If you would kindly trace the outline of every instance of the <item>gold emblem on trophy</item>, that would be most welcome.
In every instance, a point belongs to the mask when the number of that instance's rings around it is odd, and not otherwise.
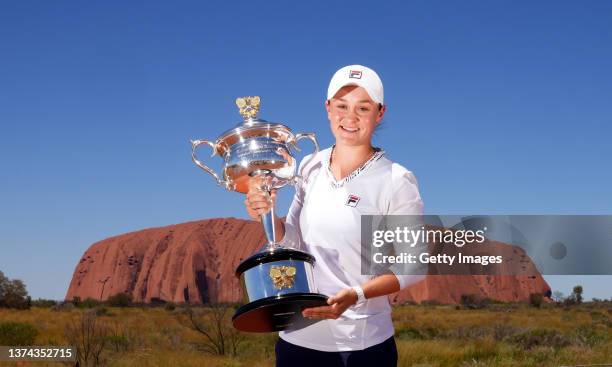
[[[239,112],[245,120],[254,119],[259,111],[260,105],[261,100],[259,96],[250,96],[246,97],[240,97],[236,99],[236,104],[239,108]]]
[[[269,275],[273,282],[275,288],[279,290],[285,288],[292,288],[294,284],[296,272],[296,268],[292,266],[272,266],[269,271]]]

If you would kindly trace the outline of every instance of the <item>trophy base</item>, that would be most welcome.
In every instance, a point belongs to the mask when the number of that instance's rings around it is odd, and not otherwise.
[[[315,307],[327,305],[327,296],[315,293],[294,293],[292,294],[287,294],[276,297],[269,297],[257,300],[244,305],[237,310],[232,319],[233,326],[240,331],[253,332],[271,332],[285,330],[300,329],[322,320],[320,319],[311,320],[303,317],[301,313],[304,308]]]

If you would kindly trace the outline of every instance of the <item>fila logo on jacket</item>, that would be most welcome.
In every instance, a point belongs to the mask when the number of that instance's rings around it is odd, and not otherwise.
[[[349,194],[346,203],[345,201],[345,205],[352,207],[356,207],[359,201],[360,201],[360,197],[357,196],[352,194]]]

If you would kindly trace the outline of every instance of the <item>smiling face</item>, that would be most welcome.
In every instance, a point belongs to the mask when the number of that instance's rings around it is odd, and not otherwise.
[[[364,88],[352,85],[341,88],[332,99],[326,102],[326,108],[330,122],[331,130],[335,137],[337,145],[358,146],[365,145],[370,146],[373,132],[382,119],[386,109],[384,105],[379,109],[379,104],[373,101]]]

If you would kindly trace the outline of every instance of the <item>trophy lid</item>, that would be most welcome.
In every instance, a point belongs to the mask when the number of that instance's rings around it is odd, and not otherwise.
[[[236,103],[242,116],[244,121],[232,128],[227,130],[220,135],[216,142],[218,148],[218,152],[221,156],[227,148],[242,139],[259,136],[272,138],[285,142],[294,138],[294,135],[288,127],[282,124],[270,122],[256,117],[261,104],[261,98],[258,96],[249,96],[247,97],[240,97],[236,99]]]

